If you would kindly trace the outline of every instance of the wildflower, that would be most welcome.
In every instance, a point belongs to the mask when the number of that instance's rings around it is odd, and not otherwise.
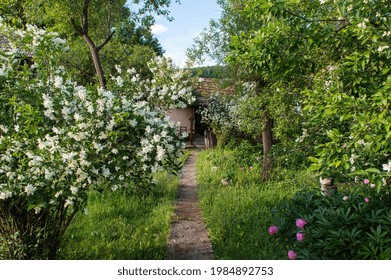
[[[370,186],[372,189],[376,187],[376,185],[372,183]]]
[[[296,237],[298,241],[303,241],[304,239],[305,234],[303,233],[298,233],[297,232]]]
[[[304,227],[307,223],[308,222],[302,219],[297,219],[296,222],[296,226],[299,228],[304,228]]]
[[[371,202],[370,201],[370,200],[367,196],[365,199],[366,204],[367,203]]]
[[[348,199],[348,196],[344,196],[343,199],[345,201],[349,200]]]
[[[297,253],[294,251],[292,250],[288,252],[288,259],[291,260],[295,260],[297,257]]]
[[[369,179],[364,179],[363,183],[365,184],[369,184],[370,183]]]
[[[276,234],[278,232],[278,228],[275,226],[271,226],[269,229],[269,234],[272,235]]]

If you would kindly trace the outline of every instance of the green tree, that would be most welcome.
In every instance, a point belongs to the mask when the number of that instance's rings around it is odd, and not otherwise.
[[[316,147],[318,158],[313,168],[328,176],[337,176],[361,169],[380,166],[390,157],[389,94],[389,66],[390,52],[389,39],[391,35],[390,2],[382,0],[364,1],[337,1],[265,0],[235,1],[227,0],[227,7],[235,10],[242,23],[246,23],[246,30],[231,34],[227,62],[231,64],[237,64],[245,74],[254,78],[257,94],[255,98],[260,106],[259,114],[263,119],[263,133],[271,133],[268,128],[268,123],[273,122],[273,131],[281,139],[284,134],[291,137],[290,126],[300,119],[307,130],[307,142]],[[265,150],[268,143],[263,142]]]
[[[311,67],[306,62],[298,69],[292,66],[295,55],[291,49],[296,45],[299,38],[295,39],[294,35],[290,34],[289,26],[283,21],[279,15],[271,11],[269,5],[259,6],[261,2],[268,3],[273,1],[220,0],[219,3],[223,11],[221,17],[218,22],[212,21],[210,25],[210,30],[205,32],[195,43],[195,47],[188,52],[191,58],[199,58],[206,53],[219,61],[223,61],[228,67],[230,73],[235,73],[233,79],[239,82],[239,90],[238,109],[235,116],[240,119],[240,125],[243,130],[250,133],[257,139],[262,139],[264,156],[262,177],[265,181],[271,176],[273,166],[271,150],[276,137],[273,136],[273,132],[281,139],[293,138],[298,127],[300,114],[298,114],[299,96],[296,86],[306,81],[306,75]],[[243,84],[252,86],[252,93],[247,95],[243,89]],[[213,33],[218,35],[213,38]],[[278,60],[273,62],[274,57]]]
[[[146,55],[160,55],[164,52],[157,40],[151,33],[149,29],[154,22],[154,15],[162,15],[169,18],[168,8],[172,0],[148,0],[142,1],[136,0],[131,2],[138,5],[139,10],[133,11],[129,9],[125,0],[112,0],[108,1],[94,0],[77,1],[73,0],[62,1],[48,0],[3,0],[4,4],[1,9],[7,22],[20,26],[31,24],[59,33],[62,38],[67,39],[71,49],[63,55],[65,64],[77,79],[85,84],[95,82],[94,75],[98,80],[101,86],[106,86],[105,73],[111,74],[116,64],[129,67],[129,63],[136,61],[136,55],[140,54],[141,45]],[[144,66],[143,71],[146,71],[146,63],[136,63]],[[143,55],[145,62],[151,58]]]

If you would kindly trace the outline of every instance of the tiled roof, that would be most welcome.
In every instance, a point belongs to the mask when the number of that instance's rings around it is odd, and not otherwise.
[[[213,78],[200,78],[198,83],[194,86],[195,91],[204,99],[209,97],[212,94],[229,95],[233,93],[234,93],[234,88],[231,86],[224,85],[223,81],[221,79]]]

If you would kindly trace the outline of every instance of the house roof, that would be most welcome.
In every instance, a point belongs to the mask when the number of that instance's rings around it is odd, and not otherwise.
[[[222,79],[214,78],[200,78],[194,87],[195,92],[199,95],[199,103],[206,103],[207,100],[212,94],[227,95],[233,94],[235,90],[232,86],[229,86],[225,85],[223,80]]]

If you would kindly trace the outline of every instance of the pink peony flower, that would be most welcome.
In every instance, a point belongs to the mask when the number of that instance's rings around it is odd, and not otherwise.
[[[364,179],[363,183],[365,184],[369,184],[370,183],[369,179]]]
[[[297,257],[297,253],[294,251],[292,250],[288,252],[288,259],[291,260],[295,260]]]
[[[278,228],[275,226],[271,226],[269,229],[270,236],[271,235],[273,235],[277,233],[278,232]]]
[[[304,227],[307,223],[305,220],[301,219],[297,219],[296,222],[296,226],[299,228],[304,228]]]
[[[367,203],[371,202],[370,201],[370,200],[367,196],[365,199],[366,204]]]
[[[348,199],[348,196],[344,196],[343,199],[345,201],[349,200]]]
[[[305,234],[303,233],[298,233],[297,232],[296,237],[298,241],[303,241],[304,239]]]

